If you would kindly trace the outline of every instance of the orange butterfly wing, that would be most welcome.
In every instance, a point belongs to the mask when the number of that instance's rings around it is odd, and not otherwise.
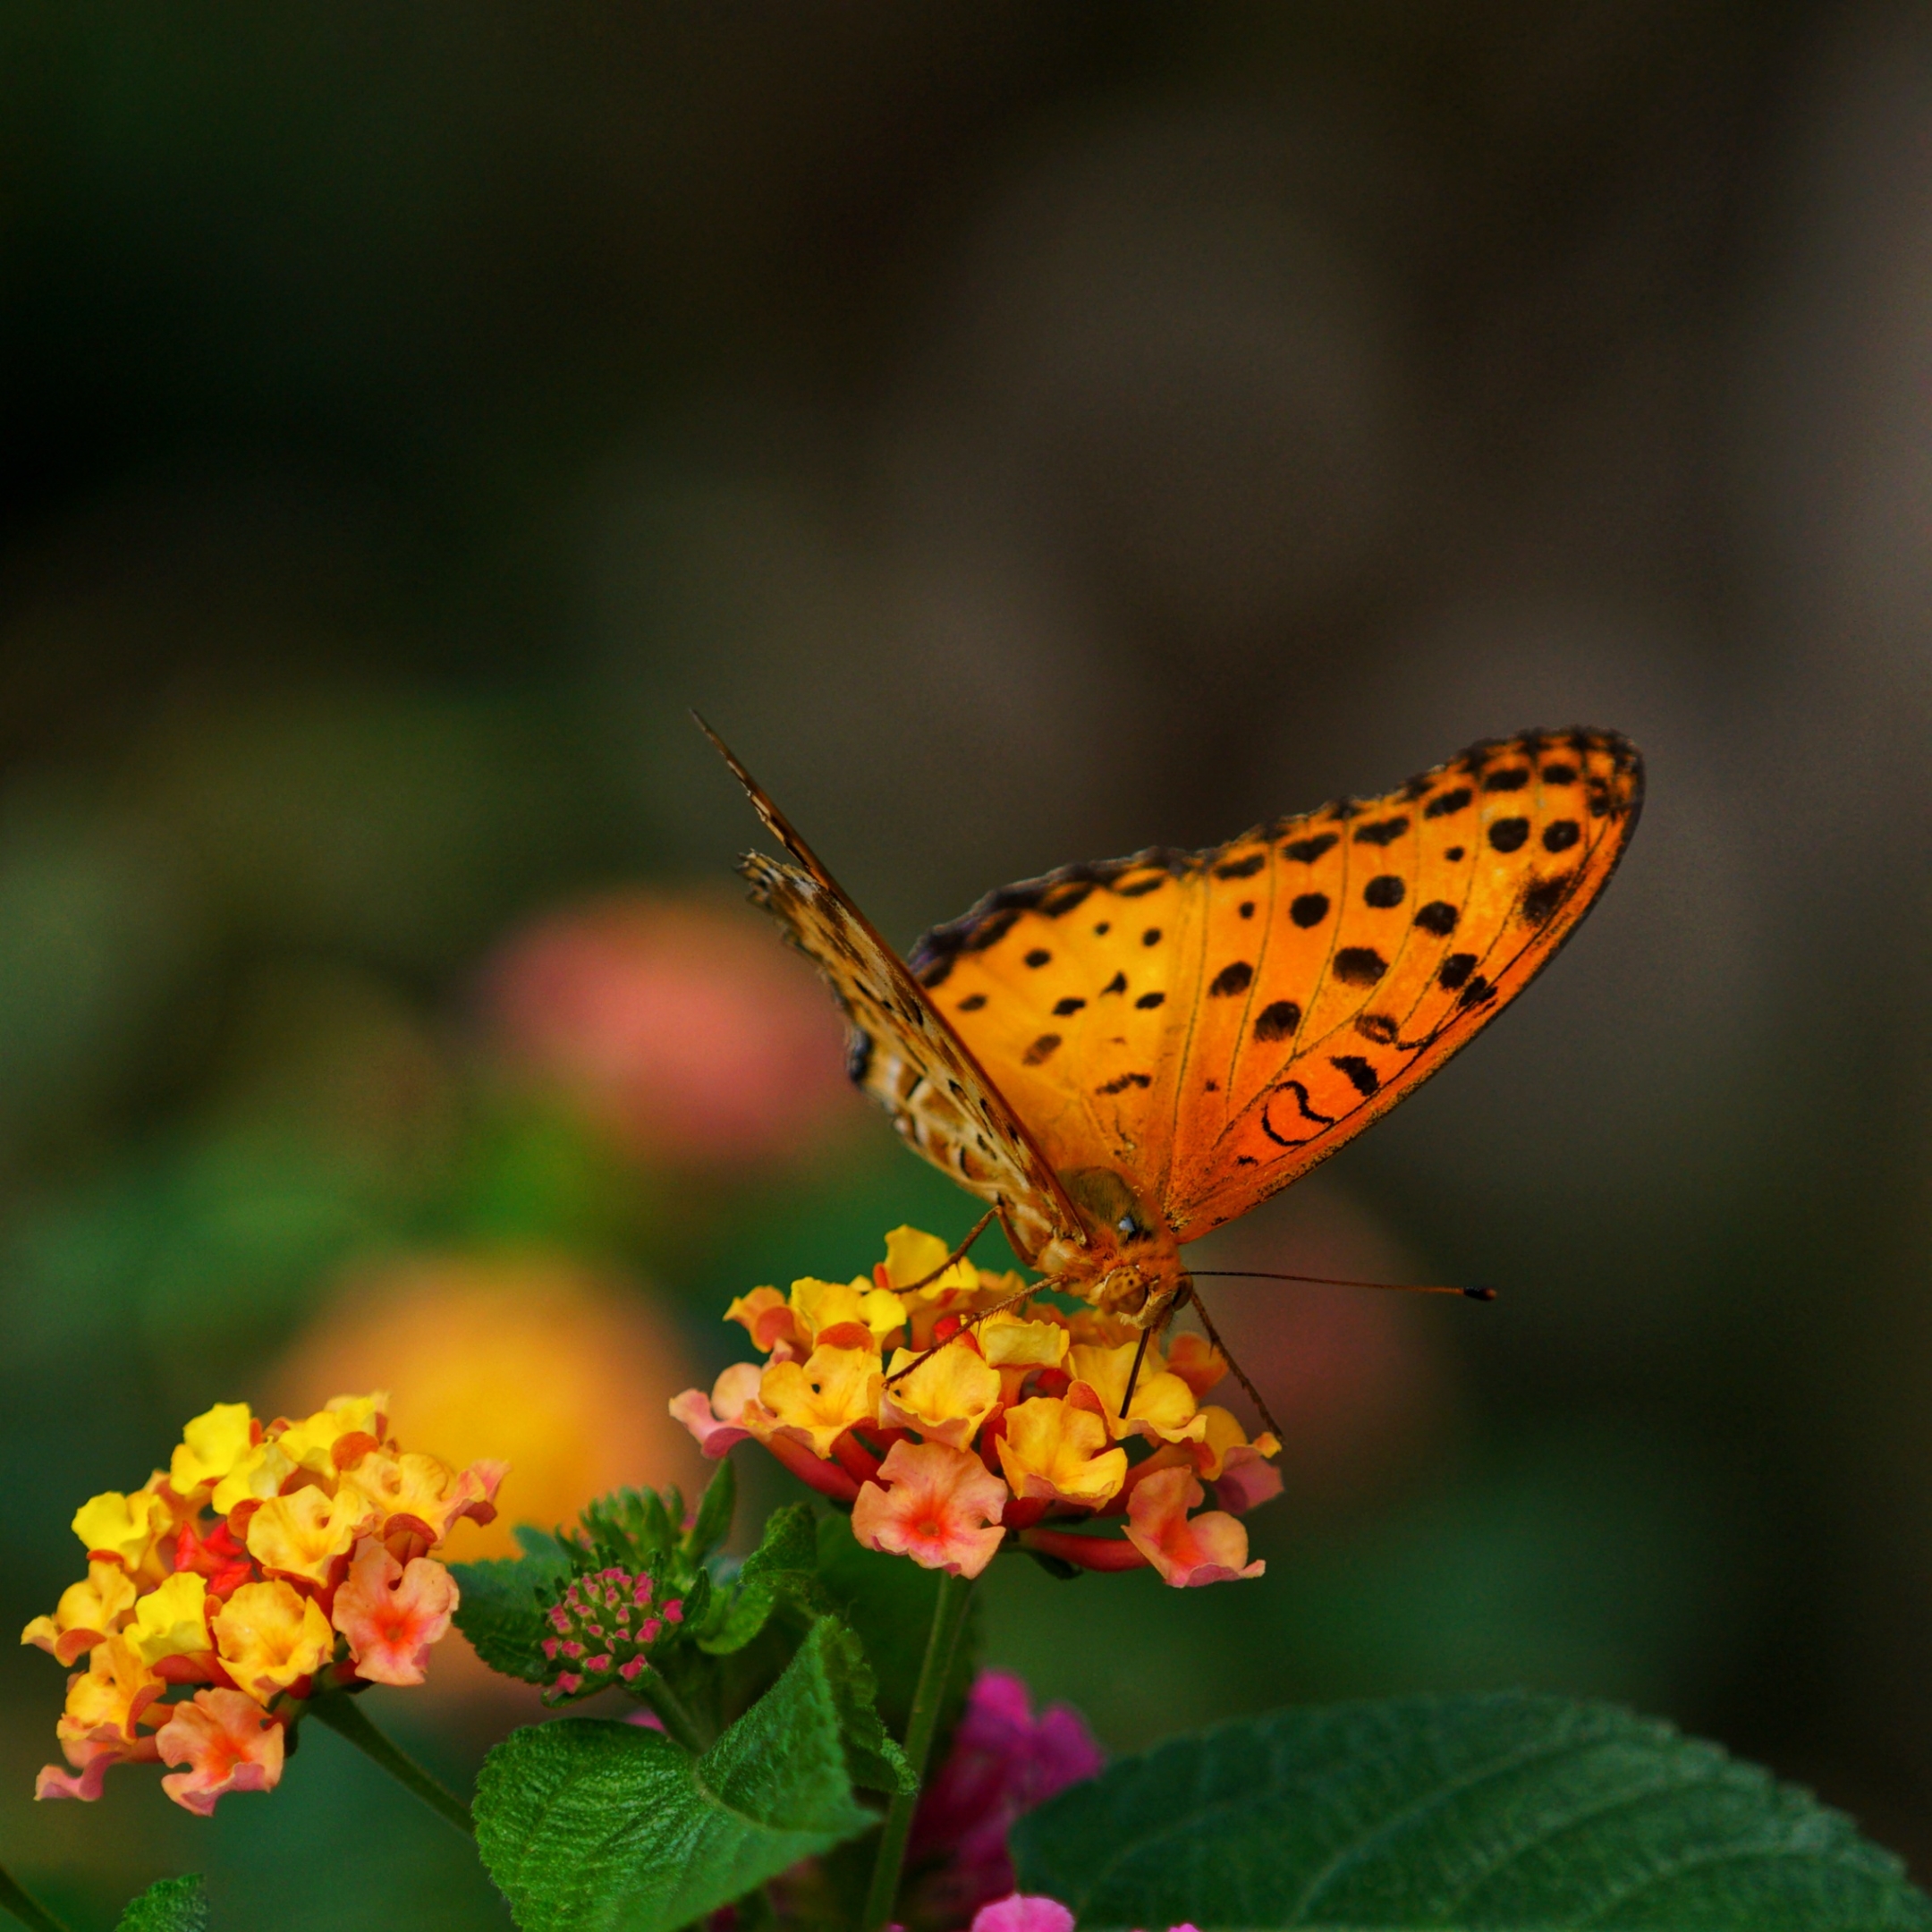
[[[963,919],[926,936],[911,957],[922,982],[1057,1170],[1117,1166],[1187,1241],[1240,1215],[1331,1154],[1428,1076],[1529,984],[1603,891],[1634,828],[1641,801],[1641,759],[1616,733],[1580,731],[1482,744],[1375,801],[1348,801],[1264,826],[1206,853],[1151,852],[1107,864],[1075,867],[991,894]]]
[[[887,1112],[903,1140],[928,1160],[1002,1213],[1019,1252],[1028,1260],[1057,1235],[1085,1243],[1078,1216],[1031,1135],[900,959],[860,911],[742,765],[699,718],[699,723],[741,782],[767,827],[798,862],[792,865],[753,852],[741,863],[755,901],[778,919],[791,941],[816,964],[851,1026],[847,1069],[855,1083]]]

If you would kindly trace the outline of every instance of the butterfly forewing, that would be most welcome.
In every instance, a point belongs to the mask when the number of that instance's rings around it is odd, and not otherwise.
[[[1642,777],[1635,750],[1614,734],[1576,731],[1482,745],[1380,800],[1346,801],[1270,825],[1203,854],[1153,851],[1126,860],[1072,868],[993,894],[962,919],[926,936],[912,955],[920,980],[1059,1173],[1097,1165],[1119,1168],[1187,1241],[1241,1213],[1325,1157],[1426,1078],[1530,981],[1602,891],[1635,823]]]
[[[1053,1171],[1019,1118],[902,963],[738,761],[706,726],[767,825],[798,863],[789,863],[753,852],[741,862],[755,900],[777,917],[791,941],[818,965],[851,1025],[848,1069],[856,1084],[884,1107],[908,1144],[989,1205],[1000,1208],[1024,1258],[1030,1258],[1057,1235],[1080,1239],[1079,1221]]]
[[[1258,958],[1248,1017],[1225,1078],[1219,1064],[1191,1063],[1182,1074],[1174,1154],[1163,1202],[1183,1241],[1238,1216],[1334,1151],[1429,1075],[1530,983],[1601,893],[1633,828],[1641,795],[1641,767],[1632,747],[1613,734],[1579,732],[1483,745],[1379,801],[1339,805],[1279,828],[1273,869],[1301,883],[1301,852],[1330,835],[1336,841],[1316,862],[1331,867],[1320,919],[1304,903],[1300,928],[1292,894],[1269,937],[1297,931],[1297,941]],[[1208,965],[1242,948],[1239,919],[1221,915],[1217,900],[1208,920]],[[1311,937],[1326,934],[1319,970],[1310,975]]]

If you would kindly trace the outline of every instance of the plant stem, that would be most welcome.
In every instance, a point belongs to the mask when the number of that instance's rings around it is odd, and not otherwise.
[[[474,1836],[474,1823],[470,1808],[377,1728],[360,1707],[360,1699],[340,1693],[322,1693],[309,1699],[307,1713],[356,1747],[465,1835]]]
[[[661,1673],[648,1665],[640,1684],[647,1703],[664,1724],[666,1734],[694,1756],[701,1756],[707,1748],[698,1725],[685,1704]]]
[[[972,1579],[943,1574],[936,1603],[928,1640],[902,1747],[916,1778],[923,1779],[947,1684],[953,1658],[971,1596]],[[919,1793],[893,1796],[887,1810],[860,1925],[860,1932],[881,1932],[891,1919]]]
[[[66,1932],[61,1923],[42,1907],[13,1879],[4,1868],[0,1868],[0,1906],[35,1932]]]

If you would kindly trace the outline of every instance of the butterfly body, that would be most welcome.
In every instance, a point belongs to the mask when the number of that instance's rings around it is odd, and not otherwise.
[[[903,962],[872,928],[742,767],[718,744],[792,862],[751,854],[743,864],[753,892],[825,975],[852,1030],[850,1071],[917,1151],[995,1208],[1021,1258],[1059,1286],[1139,1325],[1160,1321],[1191,1286],[1180,1250],[1304,1174],[1429,1076],[1531,981],[1603,891],[1635,827],[1643,792],[1641,758],[1617,733],[1581,729],[1484,742],[1376,800],[1346,800],[1265,825],[1199,853],[1156,847],[1123,860],[1073,866],[990,894],[964,916],[926,934]]]

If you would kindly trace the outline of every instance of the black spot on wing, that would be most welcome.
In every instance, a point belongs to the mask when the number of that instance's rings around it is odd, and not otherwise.
[[[1256,852],[1240,860],[1227,861],[1215,868],[1215,876],[1221,879],[1234,879],[1250,877],[1260,869],[1266,862],[1267,854]]]
[[[1022,1055],[1022,1063],[1031,1066],[1042,1063],[1055,1052],[1062,1042],[1062,1035],[1047,1033],[1038,1037],[1027,1047]]]
[[[1331,902],[1326,894],[1315,893],[1298,895],[1290,907],[1290,917],[1298,927],[1308,928],[1318,924],[1326,915]]]
[[[1247,988],[1254,977],[1251,963],[1236,961],[1225,966],[1215,976],[1208,989],[1210,997],[1224,997],[1239,994]]]
[[[1256,1019],[1253,1030],[1255,1040],[1262,1042],[1275,1042],[1293,1036],[1301,1022],[1301,1009],[1294,1001],[1283,1000],[1271,1003]]]
[[[1143,1010],[1150,1010],[1159,1007],[1165,1001],[1166,995],[1161,991],[1151,991],[1139,996],[1134,1003],[1136,1008]]]
[[[1158,944],[1163,936],[1161,928],[1150,928],[1142,932],[1141,942],[1144,946],[1152,946]]]
[[[1526,786],[1530,774],[1526,767],[1506,767],[1489,771],[1483,779],[1483,790],[1487,793],[1519,790]]]
[[[1365,1014],[1358,1017],[1354,1023],[1355,1029],[1365,1037],[1381,1045],[1393,1044],[1397,1037],[1398,1026],[1394,1018],[1385,1014]]]
[[[1424,809],[1424,818],[1436,818],[1453,814],[1466,808],[1472,801],[1473,792],[1468,786],[1458,786],[1436,797]]]
[[[1469,1008],[1494,997],[1494,989],[1485,977],[1479,975],[1470,979],[1459,995],[1458,1007]]]
[[[975,992],[961,1001],[957,1010],[962,1013],[970,1013],[980,1010],[987,1004],[987,995],[982,992]]]
[[[1538,880],[1524,892],[1521,905],[1521,917],[1529,923],[1541,925],[1549,919],[1567,897],[1575,882],[1577,874],[1560,875]]]
[[[1239,916],[1244,919],[1251,919],[1256,909],[1256,902],[1250,900],[1242,902],[1239,908]]]
[[[1379,1089],[1379,1080],[1368,1060],[1358,1055],[1338,1055],[1330,1057],[1330,1064],[1347,1077],[1360,1094],[1366,1097],[1373,1095]]]
[[[1050,962],[1052,955],[1049,950],[1040,947],[1031,948],[1024,956],[1023,962],[1030,969],[1038,969]]]
[[[1553,853],[1560,852],[1574,846],[1580,839],[1580,827],[1574,819],[1557,819],[1549,824],[1543,832],[1542,843],[1546,850]]]
[[[1299,839],[1280,848],[1286,858],[1306,864],[1312,864],[1338,843],[1338,836],[1331,832]]]
[[[1406,814],[1361,826],[1353,834],[1355,843],[1385,847],[1408,829],[1411,820]]]
[[[1478,955],[1470,953],[1456,953],[1445,959],[1437,975],[1438,982],[1445,988],[1453,990],[1465,984],[1478,962]]]
[[[1524,844],[1529,835],[1530,825],[1527,818],[1513,817],[1496,820],[1490,826],[1488,832],[1489,843],[1496,851],[1504,853],[1513,852]]]
[[[1102,990],[1102,996],[1124,993],[1127,988],[1128,982],[1123,972],[1118,971]]]
[[[1100,1086],[1096,1091],[1103,1095],[1116,1095],[1134,1087],[1145,1089],[1151,1086],[1151,1075],[1140,1072],[1129,1072]]]
[[[1539,775],[1543,783],[1547,785],[1564,786],[1575,784],[1578,775],[1576,767],[1569,764],[1553,763],[1542,767]]]
[[[917,976],[920,983],[930,991],[943,984],[952,970],[955,962],[953,954],[936,959],[924,968]]]
[[[1376,984],[1387,970],[1386,962],[1371,947],[1347,947],[1340,950],[1335,954],[1334,970],[1336,976],[1344,985],[1367,986]]]
[[[1399,905],[1406,894],[1406,881],[1400,875],[1384,874],[1370,879],[1364,888],[1363,898],[1366,904],[1374,909],[1389,909]]]
[[[1082,1009],[1087,1003],[1083,996],[1067,996],[1055,1002],[1053,1011],[1055,1016],[1066,1017]]]
[[[1157,889],[1167,882],[1164,876],[1156,875],[1124,885],[1116,886],[1113,888],[1117,895],[1130,899],[1143,896]]]
[[[1414,925],[1436,936],[1445,937],[1454,930],[1459,919],[1458,909],[1448,902],[1437,900],[1424,905],[1415,913]]]
[[[1459,861],[1465,856],[1465,849],[1461,845],[1455,845],[1445,849],[1445,859],[1451,863]]]

